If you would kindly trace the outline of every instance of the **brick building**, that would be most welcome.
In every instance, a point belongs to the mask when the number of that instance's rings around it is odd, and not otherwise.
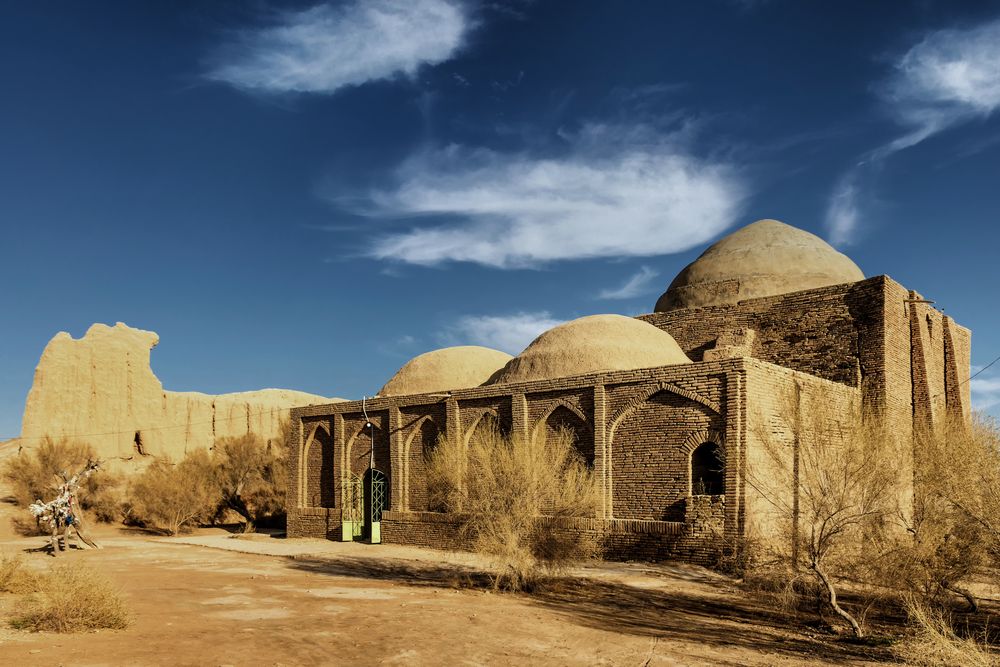
[[[421,355],[402,368],[374,399],[294,408],[292,418],[299,441],[292,447],[288,504],[288,535],[342,539],[363,538],[436,547],[460,547],[454,517],[428,511],[424,457],[442,433],[466,439],[486,424],[529,435],[543,428],[569,428],[600,484],[602,503],[595,517],[563,521],[565,528],[596,532],[608,558],[709,560],[722,539],[776,531],[768,500],[748,480],[748,469],[796,464],[794,447],[780,464],[762,453],[761,432],[795,441],[788,405],[801,412],[819,403],[846,417],[856,408],[882,415],[893,432],[905,438],[917,428],[969,413],[970,332],[886,275],[866,279],[856,265],[816,236],[767,219],[748,226],[717,242],[677,276],[652,313],[635,318],[612,315],[584,317],[544,333],[516,357],[476,347],[449,348]],[[791,502],[798,489],[783,490]]]

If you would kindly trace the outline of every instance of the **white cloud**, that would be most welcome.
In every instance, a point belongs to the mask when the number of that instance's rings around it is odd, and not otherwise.
[[[829,232],[829,241],[835,245],[842,245],[852,241],[859,221],[858,192],[855,182],[855,174],[850,174],[843,178],[831,197],[826,214],[826,225]]]
[[[603,290],[598,294],[598,298],[603,299],[626,299],[633,298],[648,293],[652,287],[652,281],[659,276],[658,272],[646,266],[642,266],[639,271],[630,277],[624,284],[617,288]]]
[[[953,125],[978,117],[988,116],[1000,108],[1000,19],[974,28],[962,30],[952,29],[933,32],[899,59],[895,73],[885,90],[884,95],[894,114],[911,131],[884,147],[878,157],[912,146]]]
[[[652,256],[683,251],[708,241],[735,222],[746,192],[736,170],[728,164],[697,159],[679,147],[673,138],[657,136],[646,128],[618,128],[592,125],[575,138],[566,156],[542,158],[455,146],[419,154],[400,166],[396,188],[373,193],[371,215],[389,217],[424,216],[456,216],[460,222],[419,227],[378,239],[370,253],[373,257],[429,265],[450,261],[463,261],[504,268],[532,266],[555,260],[607,257]]]
[[[412,76],[421,66],[438,64],[451,58],[463,44],[471,23],[461,5],[451,0],[357,0],[350,4],[339,6],[321,4],[308,9],[281,13],[275,25],[237,32],[234,40],[221,46],[212,59],[212,67],[205,77],[247,90],[274,93],[332,93],[344,87],[403,75]]]
[[[864,171],[870,177],[888,157],[897,152],[916,145],[934,135],[958,124],[989,115],[1000,109],[1000,19],[969,29],[950,29],[931,32],[896,61],[893,73],[880,92],[892,115],[905,130],[904,134],[872,151],[862,158],[859,165],[842,177],[831,196],[828,206],[826,222],[831,242],[842,244],[852,241],[860,216],[858,201]]]
[[[469,315],[461,317],[445,331],[443,338],[450,344],[473,344],[494,348],[513,354],[519,353],[533,340],[543,332],[562,323],[563,320],[555,319],[547,310],[538,312],[521,312],[510,315]]]
[[[970,385],[972,397],[972,407],[977,410],[987,411],[1000,406],[1000,377],[995,376],[993,377],[985,377],[975,378],[970,381]]]

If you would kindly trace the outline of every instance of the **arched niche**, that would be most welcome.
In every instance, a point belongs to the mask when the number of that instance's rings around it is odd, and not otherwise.
[[[407,506],[411,511],[428,511],[428,506],[427,468],[429,459],[437,445],[440,434],[440,429],[434,420],[428,416],[420,420],[409,436],[404,451],[407,467],[407,480],[406,484]]]
[[[305,463],[302,479],[302,498],[304,506],[331,508],[336,507],[336,484],[334,442],[328,426],[322,423],[315,423],[310,426],[309,434],[305,443],[303,459]]]
[[[629,405],[629,410],[621,412],[615,421],[609,446],[611,475],[612,516],[618,518],[683,521],[687,499],[691,493],[690,451],[700,443],[689,444],[692,433],[721,432],[723,425],[722,418],[713,408],[669,389],[663,389]]]
[[[593,432],[590,426],[579,412],[566,404],[560,403],[554,406],[543,419],[539,420],[534,431],[536,439],[543,435],[549,437],[561,431],[568,433],[572,438],[574,447],[581,458],[588,466],[593,467],[595,457]]]

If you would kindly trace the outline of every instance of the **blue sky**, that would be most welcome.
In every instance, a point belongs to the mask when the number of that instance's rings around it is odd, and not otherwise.
[[[515,351],[551,324],[590,313],[647,313],[673,276],[714,238],[751,221],[770,216],[822,235],[852,257],[868,275],[887,274],[929,298],[972,331],[975,369],[1000,356],[996,287],[1000,228],[1000,8],[992,2],[806,3],[786,1],[616,2],[374,0],[362,3],[171,2],[6,3],[0,13],[0,379],[0,436],[16,435],[35,365],[46,342],[60,329],[79,337],[92,322],[123,322],[161,334],[152,365],[167,389],[217,393],[275,386],[346,398],[372,394],[408,357],[446,344],[479,343]],[[973,381],[977,406],[1000,412],[1000,363]]]

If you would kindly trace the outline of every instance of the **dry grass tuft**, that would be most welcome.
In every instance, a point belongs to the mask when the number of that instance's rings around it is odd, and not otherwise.
[[[26,566],[23,558],[20,554],[8,555],[4,554],[0,559],[0,592],[19,594],[36,592],[39,587],[39,576]]]
[[[942,611],[911,601],[907,606],[908,617],[914,633],[893,645],[893,653],[905,663],[914,667],[995,667],[1000,664],[1000,660],[990,652],[985,642],[980,642],[973,638],[961,637],[956,634],[948,617]]]
[[[109,581],[96,572],[78,564],[56,566],[39,578],[38,592],[24,597],[17,605],[10,623],[13,628],[31,631],[72,632],[102,629],[124,629],[132,622],[125,603]]]

